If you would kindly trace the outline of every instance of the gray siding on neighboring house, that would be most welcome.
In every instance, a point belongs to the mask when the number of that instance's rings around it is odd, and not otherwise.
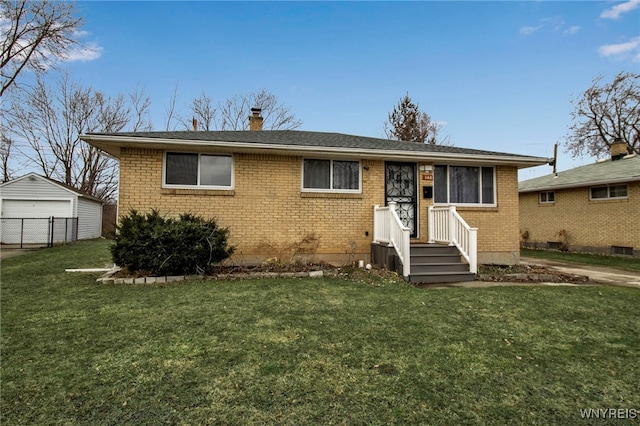
[[[102,228],[102,203],[95,201],[82,198],[78,198],[78,202],[77,217],[79,218],[78,223],[78,239],[87,239],[98,238],[101,236]]]

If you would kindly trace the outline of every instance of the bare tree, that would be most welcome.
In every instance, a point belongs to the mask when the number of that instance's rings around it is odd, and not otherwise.
[[[45,176],[55,179],[96,197],[104,199],[113,199],[117,188],[117,161],[79,139],[80,134],[92,132],[118,132],[131,125],[138,130],[148,130],[151,126],[144,117],[148,114],[149,101],[142,91],[136,91],[129,96],[130,102],[127,102],[124,96],[110,97],[89,87],[83,87],[79,83],[71,81],[68,74],[63,74],[54,87],[49,87],[40,77],[32,89],[21,89],[21,93],[11,98],[11,108],[9,112],[9,127],[16,141],[23,141],[24,145],[18,149],[29,163],[38,167]]]
[[[438,133],[442,125],[432,120],[430,116],[424,112],[420,111],[418,104],[414,103],[407,93],[399,102],[388,116],[388,120],[384,127],[385,133],[388,139],[408,141],[430,144],[444,143],[445,141],[438,142]]]
[[[150,116],[150,111],[151,102],[144,89],[138,86],[133,92],[129,93],[130,104],[133,109],[132,114],[132,122],[130,122],[128,127],[130,131],[149,131],[153,128]]]
[[[0,69],[1,81],[0,98],[7,89],[16,83],[17,76],[24,70],[45,71],[57,62],[67,59],[69,52],[73,49],[81,46],[78,39],[83,21],[81,17],[76,16],[75,4],[69,2],[42,0],[0,0],[0,34],[2,38],[2,51],[0,59]],[[91,50],[88,46],[82,48]]]
[[[565,140],[565,146],[574,158],[585,153],[597,157],[601,157],[608,154],[610,145],[616,138],[622,139],[627,145],[628,152],[640,154],[640,74],[622,72],[617,74],[611,83],[605,84],[602,76],[595,78],[591,87],[573,101],[574,109],[571,115],[573,120],[569,133]]]
[[[178,95],[179,88],[179,84],[177,81],[174,89],[170,98],[169,103],[165,112],[165,118],[166,116],[165,125],[165,131],[175,130],[176,125],[172,122],[176,121],[181,122],[185,122],[176,112],[176,106]]]
[[[248,125],[247,118],[250,114],[251,102],[247,95],[236,95],[227,99],[219,104],[218,111],[220,115],[216,122],[218,130],[248,130]]]
[[[264,130],[290,130],[298,128],[302,125],[302,121],[295,117],[288,106],[279,103],[277,96],[269,92],[265,89],[261,89],[260,91],[242,95],[236,95],[219,104],[217,109],[219,114],[217,126],[220,130],[248,130],[248,118],[250,114],[250,108],[262,108],[263,124]]]
[[[13,141],[9,138],[8,133],[8,129],[4,127],[4,123],[0,123],[0,164],[2,176],[2,183],[6,182],[12,179],[12,174],[9,165],[9,161],[11,154],[11,150],[13,145]]]
[[[212,99],[203,92],[200,97],[193,100],[191,106],[191,110],[193,114],[193,118],[201,129],[206,131],[213,130],[212,126],[216,115],[216,109],[212,103]]]
[[[302,125],[302,121],[294,116],[291,112],[289,107],[279,103],[277,96],[261,88],[260,91],[249,96],[250,108],[254,107],[262,109],[263,123],[263,127],[268,130],[290,130],[298,128]],[[250,111],[245,114],[245,126],[248,126],[247,118]]]

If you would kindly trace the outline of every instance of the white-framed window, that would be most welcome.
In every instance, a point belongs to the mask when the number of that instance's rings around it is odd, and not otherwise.
[[[219,155],[192,153],[165,152],[163,170],[163,187],[188,188],[192,188],[197,187],[209,189],[233,189],[233,175],[234,163],[232,155]]]
[[[543,191],[539,193],[539,201],[541,204],[545,204],[554,203],[555,201],[555,195],[554,191]]]
[[[473,205],[496,206],[496,199],[495,167],[465,166],[434,165],[434,203],[439,204]]]
[[[302,190],[312,192],[336,192],[357,193],[361,193],[361,165],[359,161],[332,160],[324,159],[303,159],[302,170]]]
[[[626,183],[621,185],[612,185],[593,187],[590,188],[590,199],[593,200],[623,198],[628,198],[628,189]]]

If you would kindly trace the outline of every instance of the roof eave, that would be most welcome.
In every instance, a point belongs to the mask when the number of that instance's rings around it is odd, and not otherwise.
[[[65,191],[70,193],[75,196],[84,198],[104,204],[103,200],[93,196],[83,193],[79,191],[74,188],[68,187],[54,180],[40,175],[35,172],[30,172],[24,175],[7,182],[0,184],[0,187],[18,182],[33,177],[33,178],[47,183],[48,184],[53,185]]]
[[[434,161],[438,160],[466,164],[508,165],[520,168],[533,167],[550,163],[554,159],[541,157],[476,154],[430,152],[395,150],[379,150],[322,146],[278,145],[262,143],[256,143],[220,141],[204,141],[184,139],[151,138],[139,137],[100,135],[80,135],[81,139],[118,159],[121,154],[121,147],[135,147],[142,148],[190,150],[206,148],[213,148],[220,149],[230,152],[251,152],[285,154],[294,155],[329,154],[362,159],[379,159],[415,161],[419,159]]]
[[[626,177],[614,179],[598,180],[589,181],[583,182],[577,182],[564,184],[552,185],[544,185],[523,189],[519,189],[519,193],[522,193],[563,189],[568,189],[584,187],[589,187],[601,185],[607,185],[640,181],[640,176],[629,176],[631,177]]]

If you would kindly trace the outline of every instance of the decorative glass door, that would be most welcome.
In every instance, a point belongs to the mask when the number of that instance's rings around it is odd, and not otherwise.
[[[385,202],[387,206],[391,202],[396,202],[396,211],[402,223],[409,228],[411,237],[417,237],[416,215],[417,211],[417,192],[416,163],[405,163],[387,162],[385,165]]]

